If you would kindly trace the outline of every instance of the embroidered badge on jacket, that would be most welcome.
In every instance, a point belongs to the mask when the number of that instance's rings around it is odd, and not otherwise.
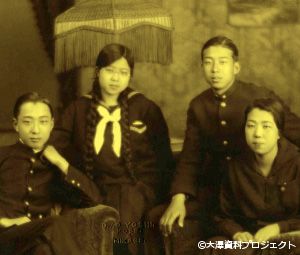
[[[143,122],[139,120],[135,120],[135,122],[134,120],[130,126],[130,130],[139,134],[140,134],[144,133],[147,129],[147,127]]]

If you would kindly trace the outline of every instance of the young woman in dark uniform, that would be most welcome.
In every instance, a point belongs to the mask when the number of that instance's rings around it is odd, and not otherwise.
[[[91,93],[76,100],[65,111],[55,130],[54,143],[66,149],[71,143],[72,152],[68,154],[72,159],[88,176],[94,180],[100,191],[102,198],[101,202],[115,208],[120,212],[121,221],[115,240],[116,252],[127,254],[129,249],[131,254],[137,254],[139,245],[148,240],[143,240],[142,235],[144,228],[151,227],[151,223],[143,221],[144,213],[158,203],[164,194],[163,190],[166,190],[169,182],[166,177],[170,175],[173,163],[168,133],[168,129],[160,108],[152,101],[129,87],[134,68],[134,60],[130,50],[126,47],[118,44],[109,44],[102,49],[98,56],[96,63],[96,74]]]
[[[253,242],[260,243],[260,247],[270,247],[253,249],[251,243],[247,249],[216,249],[204,250],[203,254],[300,254],[300,212],[300,156],[299,149],[283,137],[282,131],[284,126],[284,113],[282,105],[274,99],[265,98],[256,100],[246,109],[245,136],[249,148],[229,163],[228,170],[221,187],[220,202],[220,212],[215,219],[220,234],[225,236],[213,238],[216,240],[232,240],[242,242]],[[286,247],[279,245],[280,241],[286,241]],[[297,246],[288,248],[288,241]],[[298,233],[292,232],[298,230]]]

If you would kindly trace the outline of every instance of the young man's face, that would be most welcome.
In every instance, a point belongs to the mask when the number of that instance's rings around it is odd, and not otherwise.
[[[203,55],[203,62],[202,64],[204,72],[205,77],[207,81],[215,92],[220,95],[226,92],[230,87],[233,83],[235,79],[235,75],[239,72],[240,68],[239,63],[233,59],[233,52],[229,49],[222,46],[211,46],[204,50]]]
[[[17,119],[14,119],[14,126],[16,131],[18,132],[19,136],[23,143],[35,150],[42,150],[45,144],[48,140],[54,125],[54,121],[49,108],[45,103],[39,102],[34,103],[32,102],[27,102],[22,104]]]

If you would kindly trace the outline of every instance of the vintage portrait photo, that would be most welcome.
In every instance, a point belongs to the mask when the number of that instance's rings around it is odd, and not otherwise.
[[[11,0],[0,2],[0,57],[0,255],[283,255],[300,254],[300,0],[30,0]]]

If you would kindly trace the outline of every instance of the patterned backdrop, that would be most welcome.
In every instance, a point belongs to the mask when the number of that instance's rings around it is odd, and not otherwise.
[[[133,86],[158,103],[161,107],[166,117],[172,136],[183,137],[184,133],[187,107],[190,100],[196,95],[208,87],[203,78],[200,62],[200,48],[207,39],[218,34],[223,34],[232,38],[239,45],[242,69],[239,75],[241,79],[264,85],[274,90],[300,115],[300,26],[293,15],[289,16],[292,22],[276,22],[270,22],[264,23],[259,26],[241,26],[240,21],[233,25],[229,25],[229,10],[227,0],[163,0],[163,6],[172,14],[175,29],[173,35],[173,63],[168,66],[147,63],[137,64],[133,82]],[[54,73],[52,64],[47,55],[38,32],[31,5],[30,0],[12,0],[0,2],[0,21],[3,38],[0,43],[1,58],[0,63],[1,88],[2,96],[0,102],[0,126],[11,127],[11,108],[16,96],[29,90],[35,90],[48,95],[55,105],[62,104],[59,92],[60,88]],[[80,91],[87,91],[90,85],[93,71],[84,71],[78,78],[80,82]],[[299,5],[297,0],[267,0],[271,3],[287,3],[296,2],[293,6],[299,15]],[[76,82],[68,82],[72,87],[76,86]],[[229,0],[236,3],[246,2],[238,0]],[[253,0],[256,4],[259,0]]]
[[[138,64],[135,73],[134,86],[154,100],[161,106],[169,124],[172,136],[182,137],[184,133],[187,107],[190,100],[196,95],[208,87],[201,72],[200,55],[201,46],[208,38],[220,34],[226,35],[234,40],[240,49],[240,60],[242,68],[238,78],[263,85],[274,90],[291,106],[292,110],[300,115],[300,24],[294,23],[280,24],[256,27],[232,26],[228,24],[228,5],[226,0],[189,0],[185,1],[179,0],[164,0],[164,6],[172,13],[175,28],[173,40],[174,40],[173,52],[174,62],[169,66],[165,66],[146,64]]]

